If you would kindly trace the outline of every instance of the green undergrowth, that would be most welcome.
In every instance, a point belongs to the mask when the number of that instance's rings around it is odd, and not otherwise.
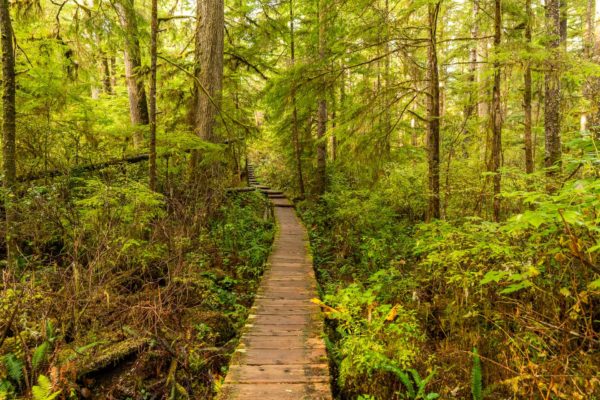
[[[488,399],[506,398],[599,399],[598,338],[600,314],[600,282],[597,269],[600,238],[600,184],[594,175],[566,182],[554,195],[541,192],[517,192],[504,194],[505,202],[515,205],[516,214],[499,224],[474,217],[427,223],[418,221],[424,206],[416,198],[408,206],[393,173],[368,190],[357,189],[350,183],[333,179],[331,190],[318,202],[303,201],[298,207],[308,227],[328,322],[328,347],[335,377],[336,396],[341,399],[431,399],[435,398]]]
[[[0,327],[8,327],[0,345],[0,400],[27,397],[38,399],[91,397],[133,399],[160,398],[212,398],[248,313],[273,240],[274,227],[265,198],[257,193],[235,193],[214,198],[208,204],[204,193],[167,196],[149,191],[144,183],[139,181],[136,166],[127,174],[117,171],[94,178],[78,179],[30,188],[21,204],[24,255],[20,260],[19,276],[8,277],[0,297]]]

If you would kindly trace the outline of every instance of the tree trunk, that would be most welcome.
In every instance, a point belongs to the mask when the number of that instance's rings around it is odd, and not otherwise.
[[[111,81],[111,75],[109,63],[109,59],[104,54],[102,57],[103,80],[103,89],[106,95],[107,94],[111,95],[113,94]]]
[[[151,9],[151,47],[150,51],[151,61],[150,92],[149,106],[150,128],[149,153],[149,186],[151,190],[156,191],[156,179],[157,175],[156,166],[156,137],[157,115],[156,97],[157,93],[157,48],[158,26],[158,19],[157,0],[152,0]]]
[[[224,38],[224,0],[198,0],[196,9],[197,23],[195,51],[195,58],[196,62],[195,75],[197,80],[195,86],[195,106],[193,113],[195,133],[204,140],[216,141],[215,124],[217,115],[220,111],[222,92]]]
[[[13,233],[13,226],[15,215],[13,204],[14,189],[16,182],[16,85],[15,62],[13,43],[13,31],[8,0],[0,0],[0,29],[2,49],[3,93],[3,123],[2,127],[3,135],[3,162],[4,184],[6,191],[4,201],[5,209],[7,260],[9,267],[13,265],[16,255],[16,243]]]
[[[383,117],[384,119],[383,123],[384,133],[384,156],[389,159],[391,152],[391,138],[392,124],[391,119],[392,117],[390,99],[389,92],[390,94],[391,79],[390,74],[391,68],[390,39],[390,20],[389,15],[390,13],[389,0],[385,0],[384,18],[383,22],[384,28],[384,77],[383,81],[384,87],[383,99],[384,103]]]
[[[531,62],[528,58],[526,62],[524,74],[524,95],[523,99],[524,119],[524,139],[525,161],[525,170],[528,175],[534,172],[533,148],[532,137],[532,79]],[[529,52],[531,50],[532,32],[532,17],[533,19],[531,4],[531,0],[526,0],[526,19],[525,34],[526,44]]]
[[[336,89],[335,85],[331,85],[329,94],[330,98],[330,116],[331,114],[330,123],[331,129],[330,144],[331,150],[330,157],[331,161],[335,161],[336,155],[335,153],[336,149],[336,142],[335,133],[337,122],[337,118],[338,114],[337,112],[338,108],[338,104],[336,94]]]
[[[561,153],[560,122],[560,112],[561,92],[559,64],[561,36],[560,0],[546,0],[546,14],[547,32],[550,37],[547,46],[549,57],[547,64],[547,71],[545,77],[545,164],[548,178],[553,181],[560,169]],[[549,189],[554,188],[554,182],[548,182]]]
[[[502,117],[501,94],[501,69],[498,54],[500,50],[502,29],[502,15],[501,0],[495,0],[494,28],[494,49],[496,53],[494,59],[494,81],[491,113],[493,129],[492,134],[490,172],[492,172],[493,186],[493,218],[497,223],[500,219],[500,210],[501,172],[500,172],[502,153]]]
[[[143,77],[141,74],[141,54],[139,42],[139,37],[137,21],[137,16],[134,6],[134,0],[120,0],[114,4],[118,11],[121,24],[125,33],[125,43],[124,60],[126,80],[128,90],[131,122],[134,126],[139,125],[149,125],[149,120],[148,107]],[[143,142],[143,130],[137,129],[134,133],[134,147],[139,148]]]
[[[464,121],[463,130],[466,135],[465,136],[463,144],[463,157],[467,158],[469,153],[468,150],[469,146],[472,141],[474,133],[469,130],[468,123],[472,116],[479,117],[479,109],[478,105],[479,101],[478,74],[478,51],[479,21],[478,21],[480,10],[480,0],[473,0],[473,9],[472,7],[473,22],[471,30],[471,37],[473,40],[473,44],[469,51],[469,70],[468,80],[469,96],[468,103],[465,107],[464,112]]]
[[[305,191],[302,167],[302,149],[300,139],[298,124],[298,117],[296,99],[296,83],[294,80],[291,94],[292,104],[292,137],[294,148],[294,152],[298,185],[299,191],[302,198],[305,198]],[[290,0],[290,40],[291,62],[292,70],[295,65],[295,44],[294,5],[293,0]]]
[[[327,143],[325,139],[327,124],[327,103],[326,98],[327,88],[325,74],[321,80],[321,85],[318,96],[317,146],[317,169],[316,194],[321,195],[325,192],[327,183],[326,169],[327,149]],[[318,45],[319,57],[322,67],[325,68],[326,64],[326,25],[325,0],[318,0],[318,20],[319,24],[318,31]]]
[[[568,11],[567,0],[560,0],[560,40],[562,45],[566,48],[567,41],[568,35]]]
[[[111,80],[111,85],[113,89],[113,91],[117,84],[117,71],[116,56],[115,58],[114,56],[110,58]]]
[[[427,135],[428,157],[429,202],[427,220],[439,219],[441,215],[440,212],[440,99],[439,76],[439,69],[437,55],[437,23],[440,7],[440,2],[428,6],[429,29],[428,64],[429,85],[428,102],[428,130]]]
[[[346,107],[346,72],[347,71],[343,70],[340,77],[340,96],[339,109],[340,111],[338,117],[340,120],[340,122],[343,122],[343,114]],[[332,150],[333,160],[336,161],[339,156],[339,140],[336,132],[334,132],[332,140]],[[340,67],[344,68],[343,63]]]
[[[470,117],[474,113],[478,114],[478,90],[477,88],[478,78],[477,74],[478,70],[478,48],[479,26],[480,0],[473,0],[473,24],[471,30],[471,37],[474,41],[470,51],[469,78],[471,90],[469,95],[470,97],[466,117]]]
[[[581,116],[581,131],[591,131],[596,138],[600,138],[600,78],[592,76],[587,78],[583,91],[584,96],[590,104],[590,108]],[[584,54],[587,60],[598,63],[598,47],[596,37],[596,24],[595,20],[596,10],[596,0],[588,0],[586,20],[586,27],[584,39]]]
[[[489,78],[485,69],[479,66],[478,71],[478,83],[479,81],[478,90],[478,101],[477,111],[480,121],[487,120],[490,106],[489,102],[490,94],[488,90],[489,86]],[[489,60],[488,39],[486,38],[478,40],[478,53],[481,60]],[[484,135],[489,131],[487,128],[480,125],[479,128],[479,133]],[[483,148],[485,146],[479,146]],[[485,154],[483,154],[484,158]]]

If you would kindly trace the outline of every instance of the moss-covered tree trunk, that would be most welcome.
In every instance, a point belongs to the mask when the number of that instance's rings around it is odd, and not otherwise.
[[[151,47],[150,51],[151,59],[151,67],[149,105],[150,129],[149,152],[149,186],[151,190],[156,190],[156,181],[157,177],[156,164],[156,136],[157,114],[156,95],[157,97],[157,49],[158,27],[158,19],[157,0],[152,0],[151,9]]]
[[[195,104],[192,114],[194,122],[194,131],[200,137],[206,140],[216,141],[215,126],[216,118],[219,111],[222,93],[224,37],[224,0],[198,0],[196,12],[197,22],[195,53],[196,66],[195,71],[196,82],[195,89]]]
[[[137,18],[134,6],[134,0],[119,0],[114,4],[118,12],[121,25],[125,35],[124,57],[125,73],[129,99],[131,124],[136,125],[149,125],[149,117],[146,93],[145,89],[143,76],[141,72],[141,56]],[[143,129],[136,129],[134,132],[134,147],[140,147],[143,143]]]
[[[321,82],[318,97],[317,134],[317,150],[316,193],[320,195],[325,192],[327,183],[326,169],[327,151],[327,142],[325,138],[328,118],[327,111],[326,89],[327,83],[324,73]],[[327,20],[325,0],[318,0],[318,55],[323,68],[326,64],[326,18]]]
[[[500,218],[500,206],[501,176],[500,169],[502,161],[502,114],[501,91],[501,68],[499,58],[499,54],[502,36],[502,11],[501,0],[494,0],[494,46],[495,54],[493,67],[494,69],[494,80],[491,115],[492,121],[492,133],[491,154],[489,170],[492,174],[493,188],[493,219],[498,222]]]
[[[7,261],[9,266],[13,264],[16,254],[16,243],[13,235],[14,209],[13,204],[14,188],[16,184],[16,88],[15,59],[13,43],[13,31],[8,0],[0,0],[0,29],[2,49],[3,93],[3,122],[2,126],[3,136],[3,167],[5,194],[4,202],[5,206]]]
[[[440,7],[440,2],[433,4],[429,4],[428,9],[429,35],[428,58],[428,73],[429,89],[428,98],[428,129],[427,133],[429,200],[427,220],[439,219],[441,215],[440,208],[440,99],[439,76],[439,70],[437,54],[437,24]]]
[[[294,159],[299,191],[302,198],[305,196],[305,190],[302,163],[302,149],[298,124],[298,114],[296,94],[296,83],[294,80],[291,92],[292,110],[292,137],[294,149]],[[295,57],[295,27],[294,0],[290,0],[289,10],[290,16],[290,51],[291,63],[292,69],[295,65],[296,60]]]
[[[560,70],[561,17],[560,14],[561,4],[560,0],[546,0],[546,27],[549,38],[547,43],[548,57],[546,68],[545,83],[545,94],[544,98],[545,106],[545,166],[547,170],[547,175],[549,179],[549,188],[552,189],[555,185],[554,180],[560,169],[561,153],[560,116],[561,91]]]
[[[526,173],[530,174],[534,172],[533,148],[532,135],[532,74],[531,63],[530,59],[525,61],[524,80],[523,105],[524,117],[524,140],[525,162],[525,169]],[[530,49],[532,38],[532,16],[531,0],[526,0],[526,16],[525,37],[527,48],[529,51]]]

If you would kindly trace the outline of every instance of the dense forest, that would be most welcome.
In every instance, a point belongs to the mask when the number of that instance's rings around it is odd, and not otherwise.
[[[594,0],[57,0],[0,0],[2,71],[2,171],[0,245],[0,399],[208,399],[217,397],[256,294],[278,229],[269,200],[248,185],[249,166],[262,181],[285,192],[308,231],[322,310],[333,396],[338,399],[600,399],[600,5]]]

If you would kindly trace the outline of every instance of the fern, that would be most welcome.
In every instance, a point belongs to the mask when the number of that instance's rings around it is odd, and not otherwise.
[[[416,391],[413,382],[408,374],[400,369],[392,365],[384,365],[384,370],[394,373],[400,380],[406,389],[408,393],[409,399],[416,399]]]
[[[439,398],[439,394],[435,393],[427,393],[426,388],[428,384],[433,378],[435,374],[435,370],[432,371],[426,378],[422,379],[419,373],[414,369],[409,369],[412,375],[414,380],[417,384],[417,393],[415,399],[420,399],[431,400]]]
[[[482,389],[482,374],[481,361],[478,353],[477,348],[473,348],[473,361],[471,377],[471,388],[473,400],[483,400]]]
[[[38,385],[32,387],[32,392],[33,400],[52,400],[56,398],[62,392],[59,391],[52,393],[52,384],[48,378],[41,374],[38,378]]]
[[[54,326],[51,320],[47,320],[46,323],[46,340],[51,343],[53,343],[56,339],[56,334]]]
[[[0,400],[5,400],[9,399],[9,396],[14,393],[15,388],[14,387],[9,381],[4,379],[0,379]]]
[[[32,367],[34,370],[41,366],[44,362],[48,353],[50,346],[49,342],[45,341],[35,349],[35,350],[32,357]]]
[[[396,374],[400,380],[407,390],[408,392],[409,398],[414,399],[416,396],[416,392],[414,386],[414,385],[408,374],[402,371],[398,370]]]
[[[8,375],[12,380],[19,385],[23,377],[23,371],[24,363],[16,357],[13,353],[10,353],[4,357],[4,363],[8,373]]]

